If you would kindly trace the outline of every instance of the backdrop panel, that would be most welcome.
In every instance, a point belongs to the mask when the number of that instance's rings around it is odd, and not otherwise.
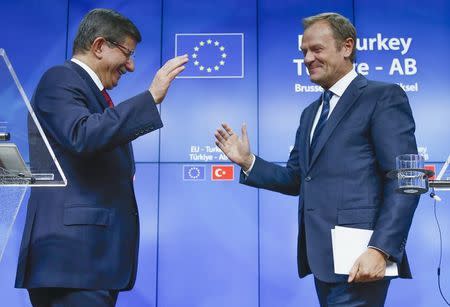
[[[163,27],[163,56],[165,61],[175,55],[176,34],[194,34],[189,37],[196,43],[199,50],[195,51],[195,47],[184,49],[179,45],[178,55],[188,51],[190,57],[189,70],[197,70],[197,75],[182,73],[181,77],[203,77],[177,79],[167,98],[167,102],[162,107],[162,115],[165,126],[161,133],[161,162],[210,162],[223,161],[214,144],[214,131],[223,122],[227,122],[239,132],[242,122],[246,121],[252,140],[252,147],[256,149],[257,94],[256,89],[256,1],[244,0],[234,0],[218,2],[204,0],[188,1],[166,0],[164,4]],[[238,68],[243,66],[242,77],[238,77],[242,71],[229,72],[222,68],[229,65]],[[204,66],[203,72],[210,67],[211,73],[201,73],[200,66]],[[242,37],[242,42],[235,37]],[[204,40],[205,46],[200,45]],[[224,47],[222,52],[219,47]],[[211,40],[210,46],[207,40]],[[197,58],[192,54],[198,54]],[[217,42],[218,46],[213,45]]]
[[[258,225],[257,190],[247,188],[237,183],[237,178],[230,181],[211,181],[211,165],[195,165],[205,177],[200,175],[196,180],[186,176],[185,164],[161,164],[159,225],[158,306],[163,307],[179,306],[190,307],[212,306],[219,307],[258,307]]]
[[[450,77],[448,73],[450,48],[450,24],[449,20],[450,12],[450,5],[448,1],[435,0],[424,5],[424,1],[416,0],[409,1],[401,0],[399,1],[355,1],[355,7],[356,25],[360,41],[358,57],[358,63],[368,63],[368,78],[400,84],[407,92],[416,122],[416,136],[420,150],[429,156],[430,161],[445,161],[450,152],[447,140],[450,129],[450,106],[448,102]]]

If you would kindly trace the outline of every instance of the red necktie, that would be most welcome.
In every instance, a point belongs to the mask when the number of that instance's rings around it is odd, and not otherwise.
[[[106,89],[104,89],[101,91],[104,97],[110,108],[113,108],[114,106],[114,105],[111,98],[107,92]]]

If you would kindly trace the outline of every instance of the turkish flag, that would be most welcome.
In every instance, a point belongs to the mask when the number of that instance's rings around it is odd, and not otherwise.
[[[234,166],[232,165],[212,165],[211,168],[211,180],[234,180]]]
[[[436,173],[436,166],[433,164],[428,164],[430,165],[426,165],[425,164],[424,169],[434,171],[432,172]],[[436,174],[434,175],[433,176],[428,179],[430,180],[435,180],[436,178]]]

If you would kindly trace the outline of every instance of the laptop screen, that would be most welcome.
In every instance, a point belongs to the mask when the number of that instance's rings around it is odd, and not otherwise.
[[[31,174],[26,165],[16,145],[12,143],[0,143],[0,179],[16,178],[31,179]]]

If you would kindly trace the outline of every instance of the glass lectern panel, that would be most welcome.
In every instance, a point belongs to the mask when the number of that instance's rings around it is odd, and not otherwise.
[[[0,48],[0,161],[0,185],[17,186],[23,185],[40,186],[65,186],[67,183],[65,176],[33,111],[32,107],[4,50]]]
[[[62,187],[67,185],[67,180],[33,111],[32,107],[8,58],[4,49],[0,49],[0,261],[12,226],[14,222],[19,208],[24,198],[27,187]]]

